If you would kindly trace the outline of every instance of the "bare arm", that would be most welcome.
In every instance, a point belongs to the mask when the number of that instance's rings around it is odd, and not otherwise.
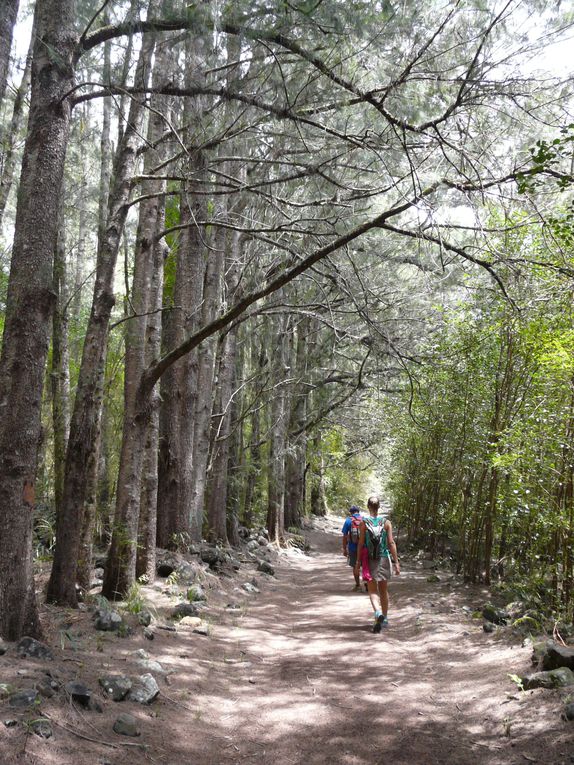
[[[385,528],[387,532],[387,543],[395,569],[395,572],[398,576],[400,573],[400,563],[398,557],[397,547],[393,536],[392,529],[392,524],[388,519],[385,524]]]

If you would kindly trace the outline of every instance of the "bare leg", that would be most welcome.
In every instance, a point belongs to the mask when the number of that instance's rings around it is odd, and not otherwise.
[[[377,583],[378,585],[378,593],[380,597],[381,611],[386,616],[388,612],[389,601],[388,594],[388,581],[381,581]]]
[[[382,583],[378,583],[374,580],[368,581],[368,591],[373,610],[375,612],[381,612],[381,599],[377,585]],[[384,583],[386,586],[386,581]]]

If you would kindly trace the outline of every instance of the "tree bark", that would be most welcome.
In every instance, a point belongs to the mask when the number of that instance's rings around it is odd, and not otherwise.
[[[8,199],[13,182],[16,163],[16,157],[15,146],[22,127],[24,115],[24,108],[30,85],[34,44],[36,33],[34,24],[24,72],[14,100],[12,115],[8,130],[5,134],[0,128],[0,150],[2,157],[0,179],[0,230],[2,227],[2,223]]]
[[[276,348],[273,377],[275,385],[271,395],[270,414],[271,419],[268,479],[268,494],[267,527],[269,534],[269,539],[281,543],[284,537],[285,466],[287,431],[287,395],[285,379],[289,369],[289,351],[290,335],[288,331],[288,317],[284,314],[276,318],[276,327],[274,347]]]
[[[290,439],[289,447],[287,455],[286,478],[285,524],[287,528],[301,526],[301,520],[304,513],[305,491],[306,446],[307,438],[305,428],[307,409],[307,396],[304,386],[298,383],[294,386],[294,390],[291,398],[292,403],[289,432],[299,434]],[[305,378],[307,355],[307,322],[303,319],[297,327],[296,359],[293,365],[295,373],[294,377],[299,381]]]
[[[192,517],[190,507],[193,484],[194,437],[195,423],[194,413],[198,388],[198,350],[194,351],[169,369],[161,385],[162,405],[160,419],[160,481],[158,501],[158,543],[160,547],[173,546],[178,536],[201,539],[201,525],[192,531]],[[167,322],[168,335],[164,337],[164,348],[171,350],[199,327],[198,315],[202,301],[205,269],[205,234],[202,228],[194,225],[195,221],[205,219],[206,213],[205,197],[193,193],[197,184],[201,184],[205,171],[205,158],[202,152],[192,145],[187,147],[188,154],[187,169],[189,180],[183,184],[180,196],[180,222],[185,225],[177,251],[176,272],[173,300],[174,306]],[[205,41],[189,36],[186,40],[186,60],[185,81],[187,85],[201,76]],[[196,130],[201,125],[202,111],[202,98],[185,100],[183,122]]]
[[[228,486],[229,478],[228,471],[234,387],[236,378],[237,340],[238,326],[232,328],[220,339],[221,347],[217,379],[217,391],[212,421],[214,438],[211,465],[212,477],[208,507],[208,524],[209,534],[212,539],[224,543],[228,542],[227,504],[228,500]],[[240,272],[240,235],[234,231],[231,243],[226,272],[226,286],[228,294],[233,294],[237,288]]]
[[[38,34],[34,54],[30,111],[18,199],[0,370],[0,507],[0,634],[13,641],[24,634],[38,634],[40,630],[34,587],[32,560],[32,519],[35,501],[35,477],[41,428],[40,413],[53,298],[53,258],[57,232],[61,185],[69,131],[70,107],[66,97],[73,85],[72,58],[76,43],[73,0],[37,0],[36,12]]]
[[[57,539],[47,595],[49,601],[77,608],[76,584],[78,555],[83,518],[86,511],[88,483],[96,453],[102,394],[103,369],[108,337],[109,321],[115,301],[113,289],[114,271],[128,209],[127,205],[139,146],[144,105],[139,99],[132,99],[128,123],[116,153],[105,236],[98,244],[96,275],[91,313],[86,334],[70,431],[66,461],[66,476],[62,512],[57,520]],[[154,45],[154,36],[151,32],[143,38],[135,79],[142,87],[146,87]],[[155,0],[150,1],[150,13],[155,7]]]
[[[0,106],[5,96],[9,71],[10,57],[13,34],[13,30],[17,17],[19,5],[19,0],[4,0],[0,5]]]
[[[108,556],[102,593],[111,600],[123,597],[135,581],[138,555],[138,538],[144,543],[140,553],[140,569],[149,577],[154,575],[156,527],[155,516],[157,480],[153,409],[155,398],[155,389],[143,409],[139,407],[138,392],[140,380],[147,363],[155,356],[160,343],[157,334],[157,309],[162,290],[163,249],[157,238],[164,224],[162,195],[164,181],[147,180],[142,183],[142,196],[147,198],[140,203],[139,218],[130,303],[133,314],[126,323],[126,352],[124,376],[124,423],[111,548]],[[163,114],[167,113],[167,98],[154,95],[151,101],[147,140],[148,146],[152,148],[163,131]],[[170,75],[169,60],[166,43],[156,52],[152,86],[161,88]],[[148,456],[146,483],[146,521],[140,530],[140,503],[142,491],[142,477],[146,452]],[[165,150],[162,144],[158,156],[149,148],[145,155],[144,175],[150,174],[155,163],[163,160]],[[151,352],[148,346],[151,335],[153,341]]]
[[[54,483],[54,494],[56,515],[62,504],[66,447],[69,432],[70,414],[70,395],[67,306],[68,294],[63,204],[61,205],[59,230],[54,257],[54,293],[56,297],[56,306],[53,314],[52,349],[50,375],[52,400]]]

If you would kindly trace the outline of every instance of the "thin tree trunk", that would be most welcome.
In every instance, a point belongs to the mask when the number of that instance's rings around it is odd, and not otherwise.
[[[34,24],[24,72],[14,100],[12,115],[9,127],[5,134],[0,128],[0,150],[2,157],[0,164],[0,230],[2,227],[2,223],[8,199],[13,182],[16,163],[16,157],[15,146],[21,131],[24,117],[26,99],[30,86],[33,52],[35,37],[35,24]]]
[[[91,474],[97,442],[102,394],[103,370],[108,337],[109,318],[115,302],[113,288],[114,273],[124,225],[127,214],[127,207],[140,139],[144,105],[137,99],[132,99],[128,124],[116,153],[105,238],[99,243],[93,301],[84,346],[68,444],[63,509],[57,520],[57,539],[47,595],[49,601],[76,607],[77,601],[75,586],[77,577],[77,564],[81,530],[87,503],[88,480]],[[154,34],[144,34],[135,79],[139,87],[146,87],[154,45]],[[155,0],[150,1],[150,13],[156,8]]]
[[[168,370],[161,382],[160,447],[160,481],[158,499],[158,546],[163,547],[172,546],[180,535],[201,539],[201,525],[192,531],[192,517],[190,507],[193,482],[194,435],[195,424],[194,414],[198,383],[198,351],[194,350]],[[203,295],[205,235],[204,230],[192,224],[197,220],[205,219],[206,211],[205,197],[194,194],[195,182],[200,183],[205,171],[205,159],[202,153],[191,145],[188,149],[188,172],[190,180],[182,186],[180,198],[180,223],[185,226],[177,252],[175,287],[173,297],[174,309],[168,318],[163,344],[166,351],[175,348],[198,327],[198,316]],[[199,76],[204,57],[204,41],[188,36],[185,51],[186,61],[185,82],[188,86]],[[195,127],[200,125],[202,116],[202,98],[185,100],[183,123]]]
[[[197,393],[195,398],[193,444],[193,457],[189,500],[191,538],[195,541],[201,540],[209,453],[211,416],[214,400],[215,346],[215,338],[211,337],[199,347],[197,362]],[[224,255],[222,249],[223,237],[215,236],[215,246],[208,252],[202,310],[202,325],[215,318],[220,302],[221,279],[223,274]],[[186,507],[188,501],[182,498]]]
[[[249,461],[243,509],[243,524],[250,529],[253,523],[255,509],[260,507],[261,503],[262,485],[261,471],[262,467],[261,448],[261,395],[266,382],[265,368],[268,364],[264,343],[259,344],[259,349],[255,349],[256,335],[251,335],[251,353],[253,357],[257,352],[257,372],[255,376],[256,383],[253,407],[250,418],[251,434],[249,449]]]
[[[160,407],[159,384],[152,391],[150,417],[144,449],[142,486],[140,496],[140,511],[136,575],[146,577],[148,582],[153,581],[155,574],[158,504],[159,413]],[[165,199],[158,195],[156,202],[143,203],[139,210],[142,230],[147,217],[151,222],[155,216],[154,238],[152,243],[150,289],[144,353],[144,365],[139,371],[140,376],[147,365],[160,355],[162,340],[162,324],[161,309],[163,301],[163,277],[164,257],[167,253],[167,246],[157,241],[156,235],[165,226]],[[153,76],[153,84],[160,87],[171,79],[174,61],[171,49],[171,40],[167,38],[157,43],[156,60]],[[148,135],[148,146],[153,146],[162,134],[164,127],[164,115],[169,114],[170,100],[164,96],[152,96]],[[169,144],[164,141],[153,151],[148,148],[143,174],[151,173],[154,164],[160,164],[168,155]],[[145,183],[146,193],[161,193],[165,188],[165,181]]]
[[[307,399],[304,386],[298,383],[293,390],[290,425],[290,432],[297,434],[290,443],[288,451],[286,470],[286,486],[285,523],[286,527],[300,527],[304,508],[306,453],[306,434],[305,430]],[[295,360],[293,365],[295,378],[299,381],[304,379],[307,359],[307,323],[304,319],[297,328],[297,338]]]
[[[13,34],[13,29],[17,19],[19,4],[19,0],[3,0],[0,4],[0,107],[5,96],[8,77]]]
[[[160,196],[165,187],[162,181],[147,180],[142,185],[142,196],[147,197],[140,205],[133,278],[130,303],[133,314],[126,323],[126,352],[124,376],[124,425],[120,460],[112,541],[106,567],[102,592],[109,600],[123,597],[135,581],[137,562],[137,547],[140,513],[140,504],[146,444],[152,433],[152,412],[155,396],[154,388],[144,409],[139,409],[138,394],[139,384],[147,363],[153,359],[160,340],[155,337],[151,355],[147,347],[149,338],[148,329],[153,312],[157,309],[158,297],[161,293],[162,248],[158,243],[158,235],[164,224],[163,203]],[[153,518],[149,519],[150,507],[146,506],[146,520],[154,521],[145,524],[144,542],[140,562],[143,572],[149,575],[148,567],[154,566],[155,554],[156,459],[155,454],[150,466],[154,475],[148,475],[146,488],[151,491],[154,507]],[[167,112],[167,98],[154,96],[151,103],[147,140],[148,146],[153,146],[163,131],[162,113]],[[168,58],[165,45],[156,53],[153,80],[154,87],[161,89],[169,78]],[[149,149],[145,156],[144,175],[150,174],[156,161],[164,159],[162,151],[158,157]]]
[[[0,368],[0,504],[0,634],[12,641],[24,634],[40,634],[40,627],[35,596],[32,562],[32,519],[35,500],[35,478],[41,427],[40,412],[53,302],[53,261],[59,216],[60,192],[69,131],[70,107],[65,97],[74,85],[72,58],[76,43],[74,0],[38,0],[36,7],[38,38],[34,51],[30,111],[18,200]]]
[[[156,547],[157,525],[159,432],[159,415],[160,401],[157,385],[152,394],[150,419],[148,427],[144,454],[142,488],[140,498],[140,513],[138,539],[138,550],[136,564],[136,577],[145,576],[148,583],[154,581],[156,572]],[[154,257],[150,309],[157,312],[148,319],[145,355],[145,363],[149,364],[153,359],[158,357],[161,347],[161,318],[164,248],[157,242],[154,248]],[[160,219],[158,229],[163,227],[164,215]]]
[[[232,412],[236,365],[238,327],[233,327],[221,340],[221,352],[218,373],[216,405],[214,409],[213,421],[214,437],[211,472],[212,476],[208,507],[208,526],[210,538],[225,544],[228,540],[227,508],[229,475],[228,473],[232,416]]]
[[[53,316],[52,349],[50,374],[52,402],[54,481],[54,493],[56,513],[60,510],[62,504],[66,447],[69,432],[70,412],[70,391],[69,368],[67,303],[68,296],[65,237],[63,204],[61,205],[60,216],[60,224],[54,259],[54,293],[56,297],[56,304]]]
[[[289,369],[288,361],[289,357],[288,345],[290,338],[287,325],[288,321],[286,315],[281,315],[277,320],[276,325],[275,340],[276,354],[273,377],[275,385],[271,398],[270,411],[271,418],[268,481],[268,494],[267,527],[270,539],[280,543],[284,537],[285,464],[287,431],[287,413],[285,376]]]

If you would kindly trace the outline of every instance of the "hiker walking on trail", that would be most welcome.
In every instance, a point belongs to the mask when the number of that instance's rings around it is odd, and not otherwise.
[[[347,558],[348,564],[353,570],[355,581],[354,591],[360,591],[360,578],[359,569],[357,565],[358,560],[357,555],[357,551],[360,534],[360,530],[363,523],[363,518],[360,509],[354,505],[349,508],[349,514],[344,523],[342,530],[343,537],[342,541],[343,549],[343,555]]]
[[[400,567],[396,545],[392,532],[392,524],[384,513],[379,514],[380,502],[378,496],[371,496],[368,500],[369,517],[364,519],[361,526],[357,552],[357,562],[355,568],[356,579],[359,572],[359,563],[365,546],[367,548],[369,559],[369,568],[372,580],[368,582],[368,590],[375,617],[373,632],[380,633],[382,629],[388,626],[388,583],[391,578],[394,569],[395,574],[400,575]]]

